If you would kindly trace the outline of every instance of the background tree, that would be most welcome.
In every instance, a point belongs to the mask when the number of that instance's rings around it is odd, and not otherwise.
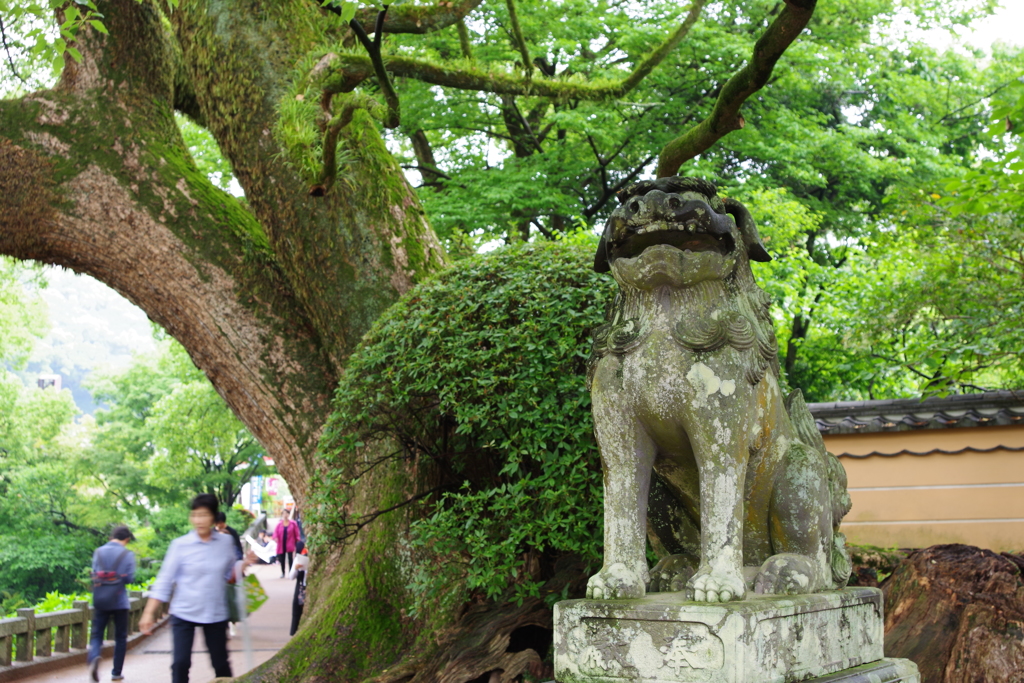
[[[148,481],[169,491],[190,493],[214,492],[224,507],[229,508],[235,504],[244,484],[254,477],[274,472],[274,468],[264,463],[265,451],[238,420],[202,374],[189,360],[183,348],[176,343],[171,346],[170,355],[178,383],[154,405],[149,422],[155,452],[149,462],[150,472]]]
[[[197,492],[216,491],[230,504],[252,472],[268,471],[261,450],[179,346],[164,339],[162,355],[140,358],[124,372],[99,380],[98,394],[110,407],[98,413],[99,422],[79,413],[69,391],[27,385],[14,371],[23,368],[48,323],[47,309],[37,292],[45,283],[38,269],[0,260],[0,447],[0,517],[6,520],[0,533],[0,585],[5,593],[0,614],[13,604],[29,605],[52,591],[81,592],[82,571],[88,566],[93,549],[104,542],[111,525],[128,522],[138,539],[132,548],[146,564],[139,573],[140,580],[155,568],[150,563],[161,559],[170,540],[188,530],[186,498]],[[181,434],[204,450],[180,454],[179,475],[200,455],[211,470],[194,472],[184,479],[171,481],[160,467],[159,455],[180,444]],[[243,529],[249,522],[237,517],[232,521]],[[221,443],[229,444],[222,454]]]
[[[170,392],[180,380],[175,375],[166,351],[162,355],[137,357],[134,363],[123,372],[93,378],[90,388],[96,400],[105,407],[96,412],[96,429],[86,454],[97,483],[111,503],[144,518],[151,506],[165,506],[180,503],[188,493],[156,484],[150,480],[152,460],[156,455],[152,419],[155,404]]]
[[[0,519],[5,520],[0,533],[0,585],[8,595],[3,597],[5,603],[11,599],[32,602],[50,590],[78,590],[75,580],[83,566],[88,564],[105,511],[89,509],[75,487],[80,477],[79,445],[70,427],[75,408],[69,392],[25,386],[9,368],[22,366],[47,322],[45,305],[30,292],[42,283],[34,272],[5,258],[0,259]]]
[[[832,3],[827,14],[812,20],[810,33],[792,46],[775,69],[771,84],[744,105],[744,126],[702,153],[684,172],[716,180],[724,192],[749,202],[760,220],[780,232],[768,246],[785,260],[762,269],[777,303],[781,358],[789,382],[813,400],[909,395],[940,388],[910,368],[924,365],[882,352],[862,320],[879,318],[864,314],[887,304],[878,298],[897,281],[879,282],[878,259],[885,248],[907,253],[910,241],[888,242],[891,231],[915,233],[920,213],[906,208],[943,189],[951,177],[981,188],[971,168],[1003,145],[986,132],[990,113],[998,109],[1004,129],[1009,97],[1024,70],[1020,49],[998,48],[987,63],[974,54],[936,49],[907,39],[903,23],[910,12],[916,27],[965,25],[989,8],[987,3],[908,8],[898,3]],[[550,237],[581,222],[598,225],[614,202],[614,192],[653,169],[656,152],[672,139],[679,122],[705,117],[776,4],[745,3],[708,8],[680,47],[634,89],[632,101],[594,102],[580,98],[554,103],[542,97],[510,97],[402,80],[416,103],[392,137],[406,167],[421,171],[423,200],[434,225],[454,255],[488,241]],[[604,49],[569,49],[589,15],[581,10],[558,22],[559,4],[524,19],[523,30],[545,66],[555,61],[559,74],[614,75],[617,60],[634,61],[655,43],[648,24],[630,9],[604,8],[608,31],[597,44]],[[457,37],[441,31],[428,38],[432,56],[458,55]],[[494,50],[511,40],[498,23],[469,33]],[[920,326],[899,326],[901,334],[922,348],[936,343]],[[642,11],[671,13],[671,7],[648,3]],[[962,334],[943,348],[961,348],[968,343]],[[520,123],[511,106],[526,113],[527,128]],[[406,37],[405,44],[421,46],[418,37]],[[1003,176],[1005,196],[1015,195]],[[983,386],[1006,386],[994,378]],[[909,202],[891,201],[905,194]]]
[[[233,414],[202,373],[193,364],[181,346],[161,333],[161,351],[154,356],[141,356],[124,372],[99,377],[93,385],[94,394],[107,406],[96,413],[97,429],[85,454],[95,475],[111,502],[145,519],[154,506],[165,507],[184,504],[191,496],[207,492],[215,493],[226,509],[234,505],[243,485],[255,476],[275,471],[264,462],[265,451]]]

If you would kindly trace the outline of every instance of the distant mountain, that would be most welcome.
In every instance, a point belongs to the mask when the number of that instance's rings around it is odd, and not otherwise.
[[[156,351],[157,346],[152,333],[152,325],[145,313],[106,285],[88,276],[78,275],[58,267],[46,267],[45,274],[49,285],[40,292],[49,307],[50,331],[37,345],[25,370],[18,373],[26,382],[33,383],[39,374],[60,374],[64,388],[70,389],[77,405],[83,413],[93,414],[98,406],[83,384],[92,372],[124,370],[131,362],[134,354],[144,354]]]

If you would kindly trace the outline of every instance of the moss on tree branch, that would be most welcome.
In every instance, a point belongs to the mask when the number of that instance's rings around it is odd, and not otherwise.
[[[389,6],[385,5],[383,10],[378,13],[374,30],[374,39],[371,41],[360,23],[354,20],[350,24],[358,39],[365,49],[371,60],[378,84],[387,106],[383,119],[383,125],[387,128],[392,129],[397,128],[400,122],[400,105],[399,98],[383,61],[381,52],[383,32],[382,27],[385,21]]]
[[[444,29],[462,20],[474,9],[481,4],[482,0],[462,0],[458,2],[444,2],[433,5],[421,5],[405,4],[390,8],[382,29],[386,33],[424,34]],[[375,26],[377,11],[372,7],[366,7],[357,11],[354,21],[359,22],[366,33],[372,32]]]
[[[680,44],[698,17],[707,0],[695,0],[682,24],[655,49],[644,58],[629,76],[620,80],[605,80],[589,82],[572,78],[555,79],[529,76],[525,78],[503,71],[482,69],[467,63],[456,64],[440,63],[398,55],[384,57],[387,71],[397,76],[411,78],[435,85],[458,89],[507,95],[548,97],[559,101],[574,100],[605,100],[624,96],[633,89]],[[321,87],[327,92],[348,92],[375,74],[372,59],[366,55],[344,51],[331,55],[331,66],[318,72]],[[522,57],[529,61],[528,52]]]
[[[682,164],[708,149],[718,140],[730,132],[744,127],[745,121],[738,111],[743,103],[766,84],[779,58],[805,28],[814,12],[816,0],[787,0],[784,8],[756,43],[751,57],[747,64],[729,80],[723,88],[710,115],[665,146],[659,156],[657,177],[665,177],[675,175]]]
[[[532,79],[533,67],[528,48],[525,41],[519,21],[517,8],[515,0],[506,0],[511,26],[511,30],[516,49],[520,52],[523,67],[527,80]]]

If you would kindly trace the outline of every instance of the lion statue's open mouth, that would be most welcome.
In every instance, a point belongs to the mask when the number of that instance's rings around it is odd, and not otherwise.
[[[709,252],[726,258],[735,256],[738,239],[746,246],[749,258],[756,261],[769,261],[770,257],[761,243],[754,223],[746,209],[736,201],[719,199],[714,185],[702,179],[674,177],[639,183],[620,195],[620,203],[608,220],[595,259],[595,270],[607,273],[613,262],[620,258],[631,259],[639,256],[650,247],[664,245],[687,253]]]

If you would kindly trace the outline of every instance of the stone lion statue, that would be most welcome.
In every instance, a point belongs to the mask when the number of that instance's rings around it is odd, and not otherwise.
[[[588,598],[637,598],[649,591],[692,590],[694,601],[719,602],[743,599],[748,589],[767,594],[800,594],[844,587],[852,569],[838,525],[850,507],[845,471],[836,457],[828,453],[798,389],[784,398],[780,390],[777,345],[769,314],[770,298],[755,284],[749,260],[770,261],[748,210],[737,201],[719,198],[715,185],[702,179],[673,177],[640,183],[620,193],[620,202],[608,221],[594,262],[597,272],[610,271],[620,288],[604,324],[595,329],[588,381],[605,482],[604,567],[588,582]],[[647,534],[662,559],[649,572],[645,552]]]

